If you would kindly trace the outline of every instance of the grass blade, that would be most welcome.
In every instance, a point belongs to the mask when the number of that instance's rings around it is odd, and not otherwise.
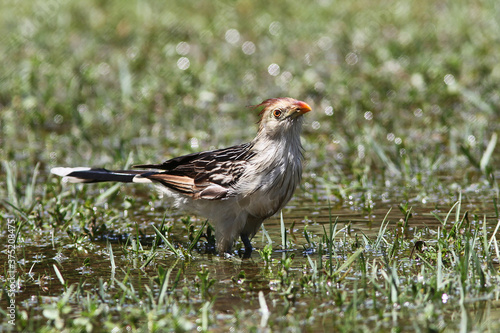
[[[480,161],[480,168],[483,173],[485,173],[493,152],[495,148],[497,141],[497,134],[493,133],[485,151]]]
[[[268,318],[269,320],[270,312],[268,306],[265,299],[264,294],[262,291],[259,291],[258,296],[260,309],[259,309],[262,315],[260,325],[261,328],[263,328],[267,326]]]
[[[379,248],[380,244],[383,239],[383,237],[390,221],[390,220],[387,219],[389,214],[391,212],[392,208],[390,208],[386,214],[382,222],[378,233],[376,242],[375,243],[375,248]]]
[[[493,242],[496,238],[496,235],[500,227],[500,220],[498,220],[497,224],[492,234],[488,245],[488,249],[492,247],[491,246]]]
[[[66,288],[66,284],[64,278],[59,270],[55,264],[53,264],[53,267],[57,277],[62,285]]]
[[[265,237],[267,241],[268,244],[272,245],[272,240],[269,234],[264,226],[264,225],[263,223],[261,227],[262,229],[263,237]]]
[[[208,220],[205,220],[204,224],[203,224],[195,235],[188,249],[188,252],[191,253],[191,252],[194,248],[198,242],[208,222]]]
[[[182,253],[174,247],[162,233],[153,225],[153,227],[156,233],[165,243],[172,252],[177,256],[181,257],[182,255]]]
[[[285,250],[287,248],[286,235],[286,230],[284,222],[282,210],[280,212],[280,222],[281,230],[282,248]]]
[[[445,227],[449,218],[449,217],[451,214],[454,208],[458,205],[460,201],[457,201],[450,209],[447,214],[445,218],[442,222],[442,226]]]
[[[108,243],[108,247],[110,259],[111,267],[111,274],[114,275],[116,270],[116,264],[114,258],[113,250],[111,245],[112,244]]]
[[[346,269],[360,256],[364,249],[362,248],[358,248],[340,267],[332,274],[333,276],[337,275],[342,271]]]
[[[165,304],[165,300],[167,295],[167,291],[169,283],[170,276],[173,269],[174,266],[175,268],[175,263],[173,266],[169,268],[162,282],[158,302],[158,306],[161,306]]]

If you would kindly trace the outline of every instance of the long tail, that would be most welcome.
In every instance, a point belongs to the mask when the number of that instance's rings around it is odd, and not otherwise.
[[[114,171],[101,168],[75,167],[57,167],[51,169],[51,173],[63,177],[63,181],[74,183],[84,183],[107,182],[122,182],[127,183],[131,182],[136,183],[151,183],[151,180],[140,176],[151,172],[128,170],[118,170]]]

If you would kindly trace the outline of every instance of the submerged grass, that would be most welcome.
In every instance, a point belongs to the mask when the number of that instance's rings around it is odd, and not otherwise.
[[[0,273],[0,331],[82,332],[240,331],[403,331],[494,332],[500,330],[498,172],[499,91],[498,1],[378,1],[334,2],[322,0],[307,5],[300,2],[224,1],[34,1],[0,3],[0,25],[2,29],[0,93],[0,238],[3,269]],[[102,184],[66,186],[48,176],[51,166],[91,166],[121,169],[135,163],[157,162],[181,154],[243,142],[254,137],[256,116],[244,107],[283,94],[307,101],[315,111],[307,115],[304,133],[306,160],[304,179],[296,198],[278,219],[271,219],[253,241],[257,251],[248,261],[237,255],[225,259],[213,254],[214,234],[208,223],[165,209],[159,195],[148,187],[127,187]]]
[[[380,331],[397,327],[399,331],[494,331],[498,329],[499,265],[500,258],[496,236],[500,223],[489,225],[486,219],[468,221],[468,213],[456,208],[464,203],[457,202],[437,220],[438,228],[413,226],[411,216],[407,222],[410,232],[405,233],[397,226],[399,222],[384,217],[377,232],[368,235],[349,232],[349,225],[337,230],[338,220],[332,217],[327,225],[307,224],[306,237],[288,238],[286,251],[272,251],[264,241],[254,243],[262,254],[246,260],[218,257],[199,249],[190,251],[189,228],[174,231],[178,236],[184,234],[184,241],[176,244],[156,241],[165,237],[158,230],[154,241],[140,248],[130,240],[123,244],[80,243],[78,248],[62,244],[48,247],[44,257],[33,257],[32,249],[19,252],[17,271],[19,293],[15,295],[17,315],[15,329],[19,331],[124,331],[259,330],[263,329],[312,331],[325,330],[348,331]],[[442,221],[453,220],[447,227]],[[3,326],[7,331],[10,326],[4,322]],[[3,296],[7,297],[7,284]]]

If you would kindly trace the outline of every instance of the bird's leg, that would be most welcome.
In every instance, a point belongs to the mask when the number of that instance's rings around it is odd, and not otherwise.
[[[250,256],[252,252],[253,249],[251,243],[247,234],[241,234],[240,237],[245,247],[244,259],[245,258],[250,258]]]

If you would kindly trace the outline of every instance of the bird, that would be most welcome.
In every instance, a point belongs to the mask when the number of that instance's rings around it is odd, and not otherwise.
[[[113,182],[136,183],[152,183],[163,192],[175,208],[208,219],[215,229],[216,247],[220,254],[230,254],[235,241],[239,236],[245,248],[244,256],[249,257],[253,249],[250,241],[258,231],[264,221],[282,209],[291,198],[302,177],[304,154],[300,136],[302,131],[303,115],[311,111],[311,107],[305,102],[288,97],[268,99],[252,108],[260,109],[257,136],[249,142],[225,148],[193,153],[173,158],[159,164],[141,164],[132,166],[133,170],[109,170],[102,168],[78,167],[56,167],[51,169],[52,174],[63,177],[63,182],[80,183]]]

